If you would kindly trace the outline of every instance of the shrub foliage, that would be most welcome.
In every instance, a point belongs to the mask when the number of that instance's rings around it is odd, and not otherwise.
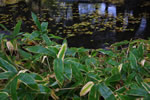
[[[0,35],[0,98],[3,100],[9,100],[7,99],[16,100],[52,100],[50,99],[58,100],[56,99],[65,100],[98,100],[102,99],[109,100],[135,100],[139,99],[150,100],[150,41],[141,39],[132,41],[125,41],[113,44],[109,48],[105,49],[100,49],[92,50],[94,49],[76,48],[67,48],[67,42],[65,39],[62,45],[56,43],[53,39],[61,39],[61,38],[52,34],[48,33],[47,28],[49,23],[45,22],[40,23],[36,15],[33,12],[32,14],[33,19],[38,29],[30,33],[24,33],[20,32],[21,25],[21,21],[15,26],[13,34],[10,36]],[[11,37],[11,41],[7,39]]]

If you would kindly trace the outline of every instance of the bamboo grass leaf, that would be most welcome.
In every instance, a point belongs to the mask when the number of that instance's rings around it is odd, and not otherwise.
[[[15,27],[12,35],[13,38],[17,36],[19,34],[21,27],[22,21],[21,20],[19,21],[18,22]]]
[[[4,70],[13,72],[17,73],[17,69],[14,67],[16,66],[14,66],[5,60],[0,57],[0,68],[2,68]]]
[[[99,83],[101,84],[98,84],[99,93],[103,96],[105,100],[116,100],[114,95],[110,88],[105,85],[104,83]]]
[[[18,76],[16,74],[9,82],[6,86],[5,91],[8,91],[6,92],[10,93],[12,100],[17,100],[18,96],[17,95],[17,88]]]
[[[82,88],[80,92],[80,96],[84,96],[85,95],[90,91],[94,84],[92,81],[89,81],[89,82],[85,84]]]
[[[38,89],[38,85],[35,81],[30,74],[26,73],[20,73],[18,77],[20,77],[18,79],[26,85],[30,87],[31,89],[36,90]]]
[[[64,65],[62,59],[60,59],[56,58],[54,61],[53,66],[54,64],[54,70],[56,78],[56,80],[61,84],[59,85],[63,85],[64,79]]]
[[[3,100],[9,100],[9,94],[6,92],[0,92],[0,99]]]
[[[57,58],[59,58],[63,60],[64,60],[64,58],[67,48],[67,43],[65,42],[61,47],[61,48],[57,56]]]
[[[41,25],[36,15],[32,12],[32,18],[34,22],[40,31],[41,31]]]
[[[0,79],[8,79],[16,74],[14,74],[14,73],[10,71],[8,71],[0,73]]]
[[[94,85],[91,89],[88,96],[88,100],[99,100],[100,98],[100,94],[98,92],[97,85]]]

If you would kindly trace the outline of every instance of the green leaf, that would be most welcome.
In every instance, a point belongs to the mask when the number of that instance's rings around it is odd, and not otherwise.
[[[45,42],[47,46],[51,46],[52,44],[52,42],[49,37],[45,34],[43,35],[42,36],[42,37]]]
[[[143,58],[144,52],[144,48],[142,43],[141,43],[138,48],[138,52],[140,57]]]
[[[76,48],[68,48],[66,52],[67,57],[68,56],[72,56],[75,57],[75,56],[77,52]]]
[[[111,65],[116,66],[118,66],[118,63],[114,60],[112,58],[108,58],[106,62]]]
[[[126,95],[119,95],[120,100],[137,100],[137,97]]]
[[[123,93],[127,90],[126,87],[128,86],[125,86],[127,85],[123,86],[116,90],[116,92]]]
[[[92,57],[88,58],[85,60],[86,67],[87,66],[92,66],[97,67],[98,66],[98,62],[96,58],[90,58]]]
[[[0,79],[8,79],[16,74],[12,73],[14,72],[8,71],[6,72],[4,72],[0,73]]]
[[[38,45],[36,46],[30,46],[26,47],[26,51],[27,50],[30,52],[44,54],[49,54],[49,53],[48,49],[43,47],[43,46]]]
[[[129,43],[130,42],[126,40],[124,41],[112,44],[112,46],[118,46],[125,45]]]
[[[149,100],[150,98],[150,93],[148,96],[147,94],[144,98],[144,100]]]
[[[99,51],[104,54],[109,55],[111,57],[117,56],[111,51],[109,50],[100,49]]]
[[[150,91],[150,84],[143,82],[142,85],[147,92],[149,92]],[[149,93],[149,94],[150,94],[150,93]]]
[[[32,89],[37,90],[38,88],[38,86],[34,79],[32,77],[29,73],[20,73],[18,77],[20,77],[18,79],[22,81],[20,82],[22,82],[26,85]]]
[[[64,70],[66,78],[70,80],[71,82],[72,76],[72,68],[70,67],[72,67],[70,63],[66,63],[65,61]]]
[[[7,92],[0,92],[0,99],[3,100],[9,100],[9,96]]]
[[[25,59],[30,59],[28,58],[32,57],[32,54],[29,53],[23,50],[19,49],[18,48],[19,53],[21,56],[22,57]]]
[[[119,82],[121,78],[120,74],[115,74],[117,75],[113,75],[109,77],[106,81],[106,82],[110,83],[111,82]]]
[[[10,31],[2,24],[0,24],[0,28],[1,27],[6,31]]]
[[[138,73],[135,77],[136,82],[137,82],[140,86],[142,81],[143,82],[142,76],[139,74]]]
[[[75,79],[79,81],[83,80],[83,77],[80,71],[80,63],[73,61],[70,59],[71,60],[66,60],[67,62],[71,64],[72,68],[72,72]]]
[[[40,74],[34,73],[29,73],[31,77],[35,80],[43,80],[42,76],[38,75]]]
[[[39,84],[38,86],[40,90],[40,93],[45,94],[51,93],[49,92],[51,91],[50,88],[47,87],[42,85],[43,84]]]
[[[64,60],[64,58],[67,48],[67,43],[66,42],[61,46],[61,50],[60,48],[58,55],[57,56],[57,58],[59,58],[63,60]]]
[[[135,78],[136,74],[137,73],[133,72],[130,74],[129,75],[127,78],[126,83],[129,84],[130,84],[133,79]]]
[[[48,22],[42,22],[41,24],[41,28],[42,32],[46,32],[48,27]]]
[[[48,55],[54,58],[56,58],[59,51],[57,48],[51,46],[47,48],[49,52],[49,54]]]
[[[136,69],[137,67],[137,60],[135,56],[132,52],[130,52],[129,57],[131,69]]]
[[[127,92],[128,95],[137,96],[144,96],[148,95],[148,92],[141,88],[137,88],[135,89],[131,89],[128,91]]]
[[[32,18],[34,22],[40,31],[41,31],[41,26],[39,21],[36,15],[32,12]]]
[[[57,57],[54,61],[54,70],[57,81],[61,84],[59,85],[62,85],[64,81],[64,65],[62,59],[59,59]]]
[[[100,100],[100,94],[98,92],[97,85],[95,85],[91,88],[91,92],[90,90],[88,97],[88,100]]]
[[[22,22],[21,20],[19,21],[18,22],[15,27],[12,35],[13,38],[17,36],[19,34]]]
[[[53,34],[50,34],[50,38],[59,39],[64,39],[60,37]]]
[[[17,73],[17,68],[16,70],[15,66],[12,65],[5,60],[0,57],[0,68],[4,69],[2,70],[11,71]]]
[[[17,100],[18,96],[17,95],[17,88],[18,76],[17,75],[13,77],[6,86],[5,90],[9,93],[10,93],[12,100]]]
[[[82,88],[80,92],[80,96],[84,96],[85,95],[90,91],[94,84],[92,81],[89,81],[89,82],[85,84]]]
[[[100,83],[99,85],[98,83],[98,88],[99,92],[104,98],[106,100],[116,100],[114,95],[110,88],[105,85],[104,83]]]
[[[36,39],[34,38],[40,37],[38,36],[42,33],[39,31],[34,31],[30,34],[32,35],[28,38],[31,40]]]

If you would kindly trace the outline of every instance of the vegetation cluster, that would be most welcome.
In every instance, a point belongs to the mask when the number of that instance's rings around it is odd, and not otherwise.
[[[59,100],[57,99],[64,100],[103,100],[101,99],[110,100],[150,100],[150,40],[145,40],[141,39],[129,41],[124,41],[113,44],[105,50],[106,49],[93,49],[77,48],[67,47],[67,42],[64,38],[64,42],[60,45],[53,40],[62,39],[61,37],[48,33],[48,22],[42,22],[41,24],[36,15],[32,12],[32,17],[36,25],[37,29],[31,33],[26,33],[20,32],[21,26],[21,21],[18,22],[14,28],[14,30],[11,35],[7,36],[3,34],[0,34],[0,99],[3,100],[52,100],[50,99]],[[1,24],[0,26],[8,31],[6,27]]]

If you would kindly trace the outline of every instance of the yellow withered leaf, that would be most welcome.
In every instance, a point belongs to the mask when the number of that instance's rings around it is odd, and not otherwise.
[[[84,85],[80,92],[80,96],[84,96],[85,95],[90,91],[94,84],[92,81],[90,81],[85,85]]]
[[[9,51],[12,52],[14,51],[14,47],[12,43],[9,41],[7,41],[6,44]]]
[[[141,62],[142,68],[145,64],[145,61],[147,60],[143,59]]]
[[[148,82],[146,83],[150,82],[150,78],[146,78],[145,77],[144,82]]]

